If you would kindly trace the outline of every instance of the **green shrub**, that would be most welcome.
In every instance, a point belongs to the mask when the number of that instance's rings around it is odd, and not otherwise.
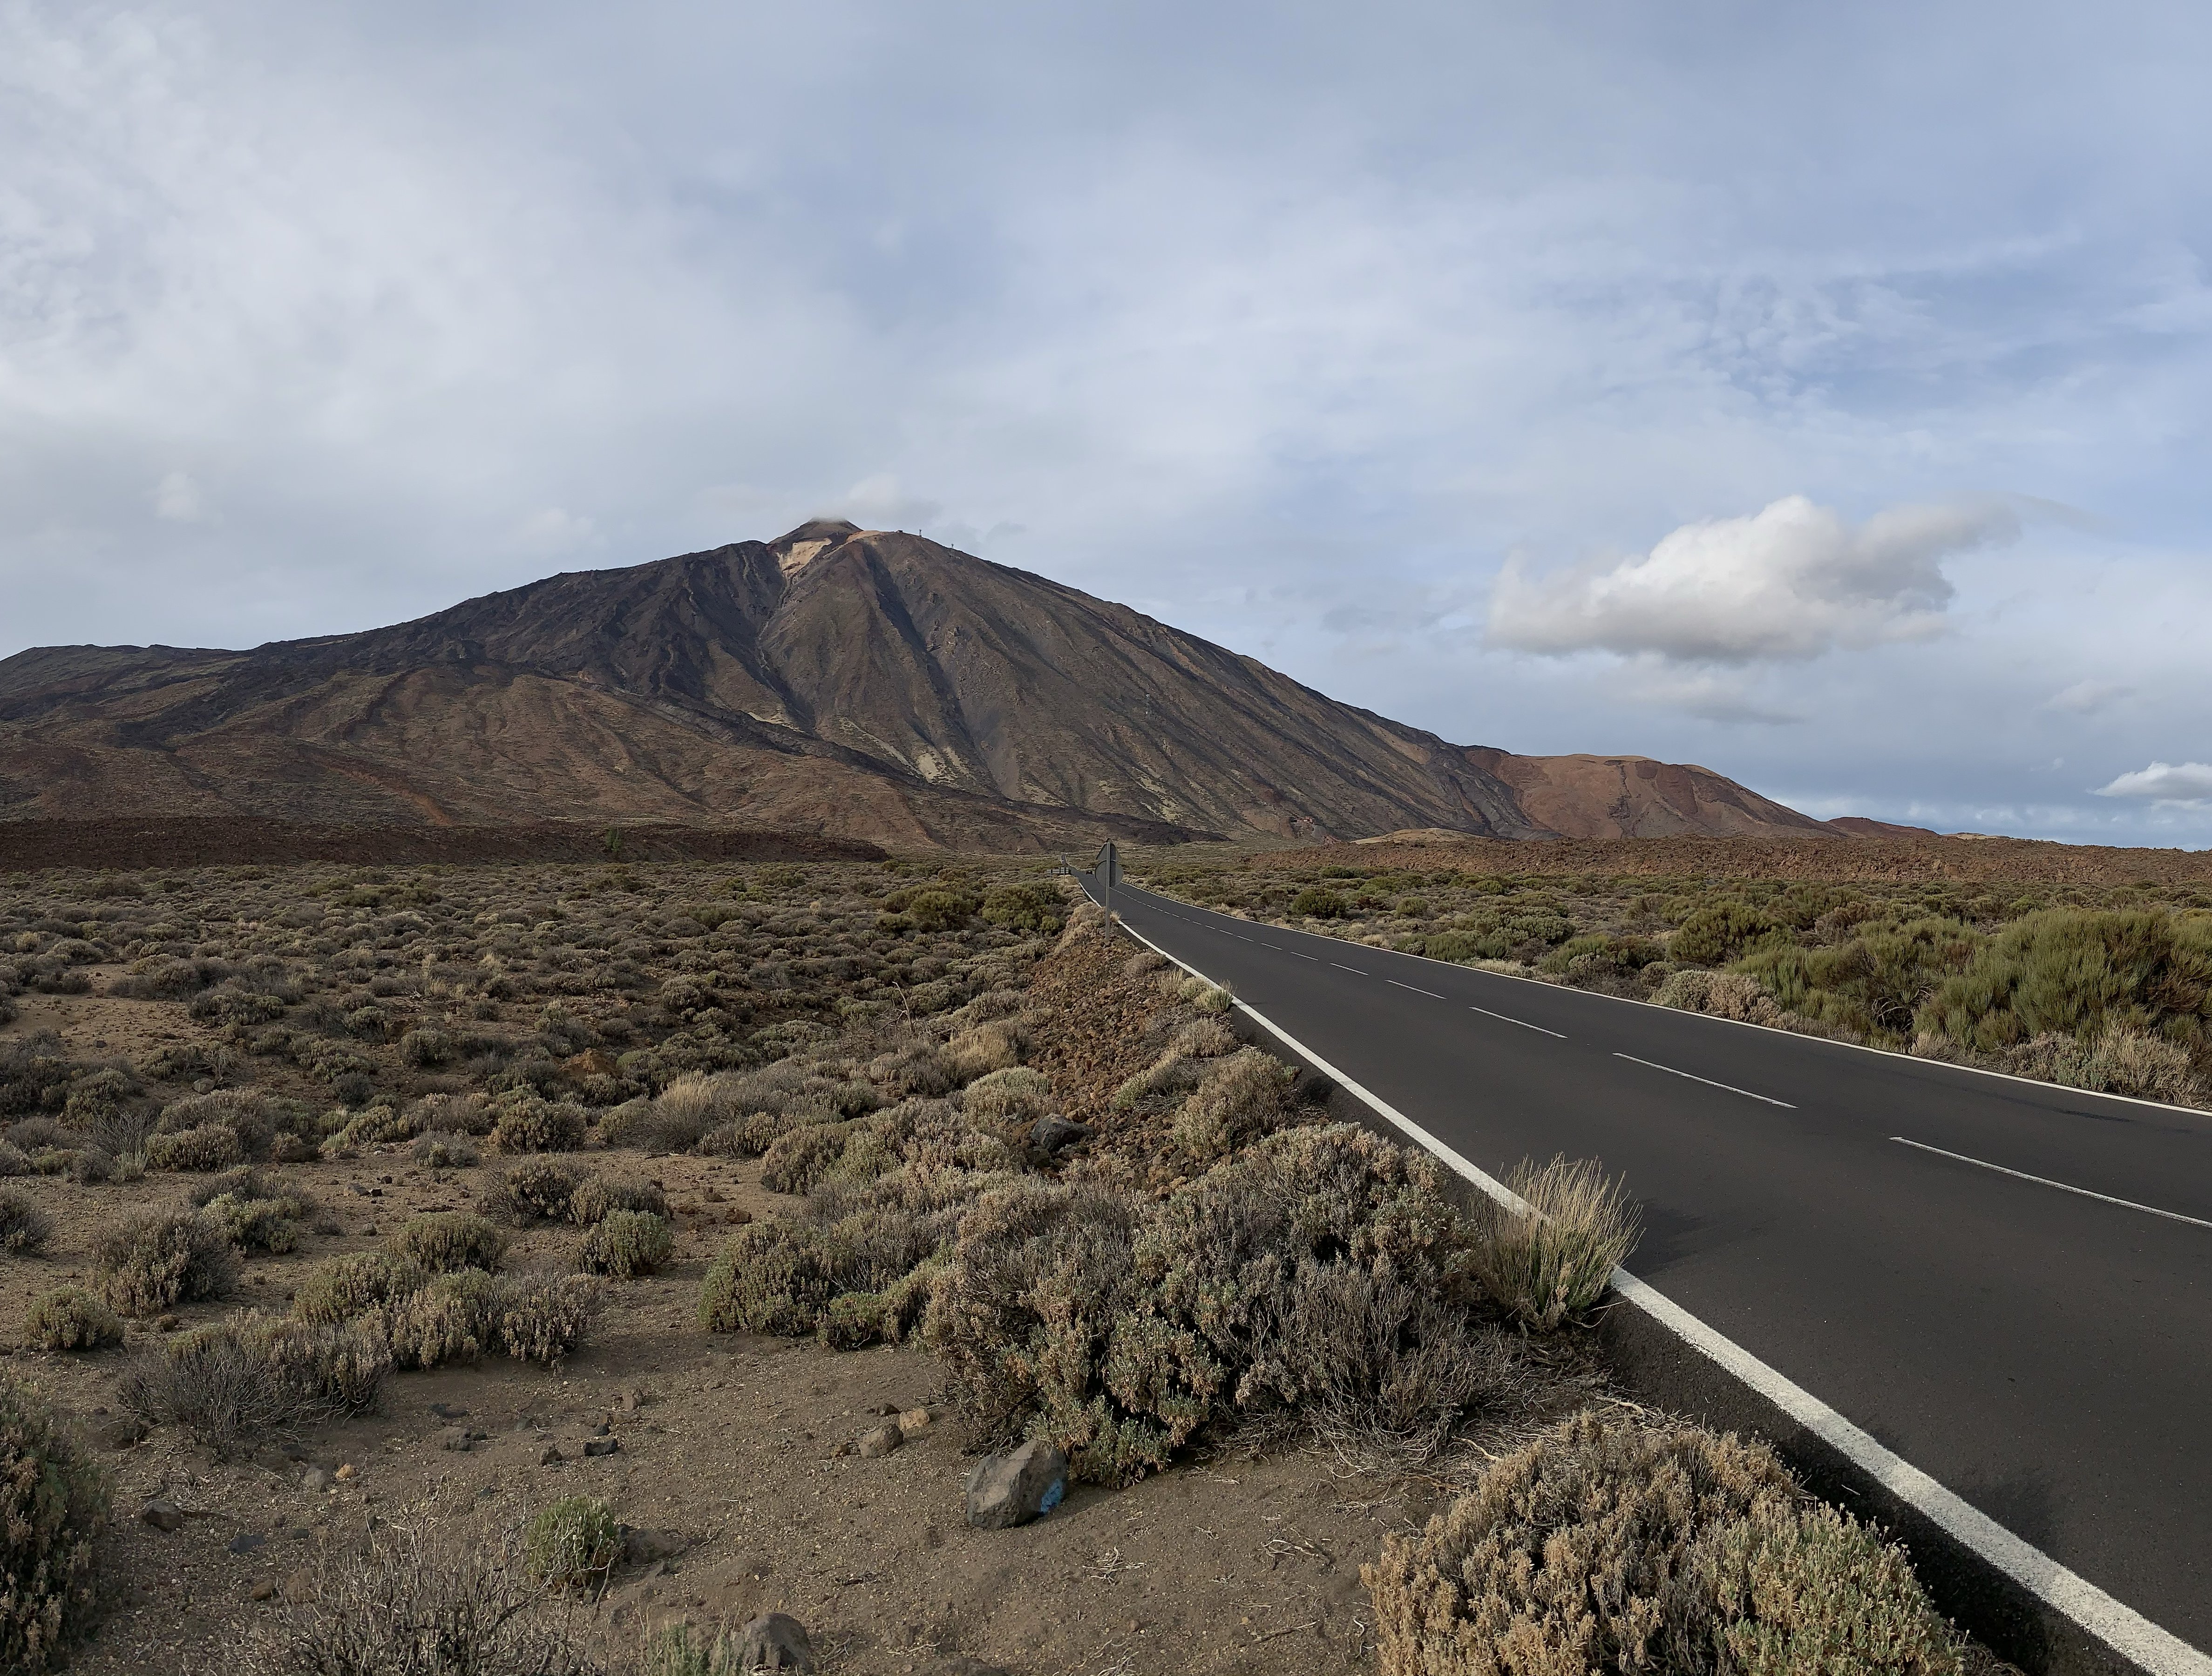
[[[726,1628],[710,1628],[696,1631],[689,1624],[679,1622],[665,1624],[649,1637],[641,1652],[638,1676],[751,1676],[752,1665],[744,1649],[741,1631]]]
[[[1056,934],[1065,923],[1065,902],[1055,888],[1042,883],[1017,883],[997,887],[984,897],[979,915],[986,923],[1003,929]]]
[[[173,1172],[208,1173],[227,1169],[239,1163],[245,1153],[236,1131],[222,1124],[209,1124],[171,1133],[156,1133],[145,1138],[144,1156],[149,1169]]]
[[[465,1135],[443,1131],[431,1131],[420,1135],[410,1150],[410,1156],[417,1162],[434,1169],[472,1168],[480,1163],[480,1152],[473,1140]]]
[[[1657,1426],[1586,1410],[1491,1466],[1470,1493],[1415,1534],[1386,1536],[1380,1560],[1361,1570],[1377,1615],[1378,1676],[1524,1676],[1532,1670],[1667,1670],[1854,1676],[1877,1670],[1905,1676],[1956,1676],[1957,1651],[1895,1549],[1832,1509],[1803,1508],[1795,1486],[1767,1447],[1686,1426]]]
[[[236,1137],[239,1157],[257,1157],[264,1155],[279,1127],[287,1126],[288,1113],[265,1096],[251,1090],[219,1090],[206,1094],[185,1096],[161,1108],[157,1128],[162,1135],[179,1135],[209,1127],[228,1128]],[[193,1168],[197,1166],[176,1165],[167,1168]]]
[[[584,1275],[501,1278],[495,1297],[494,1321],[498,1345],[512,1358],[555,1367],[580,1343],[605,1299],[599,1281]]]
[[[293,1314],[308,1323],[333,1325],[356,1319],[393,1300],[407,1297],[428,1283],[428,1273],[415,1262],[384,1250],[349,1254],[326,1260],[310,1272],[294,1291]]]
[[[1632,1251],[1639,1236],[1639,1218],[1620,1183],[1608,1181],[1595,1162],[1555,1159],[1540,1168],[1525,1160],[1509,1175],[1507,1185],[1528,1206],[1519,1211],[1483,1198],[1475,1211],[1474,1272],[1496,1302],[1524,1325],[1546,1332],[1585,1315],[1603,1297],[1613,1272]]]
[[[1700,906],[1684,920],[1666,945],[1667,958],[1680,964],[1719,966],[1738,959],[1756,945],[1771,939],[1786,945],[1792,941],[1785,927],[1766,912],[1742,902],[1722,900]]]
[[[94,1254],[109,1304],[127,1316],[151,1316],[182,1303],[228,1297],[237,1284],[238,1258],[227,1234],[215,1220],[201,1211],[181,1210],[140,1211],[95,1239]]]
[[[43,1251],[52,1238],[52,1219],[27,1192],[15,1188],[0,1188],[0,1251],[19,1255],[34,1255]]]
[[[754,1222],[740,1227],[710,1266],[702,1284],[699,1321],[705,1330],[797,1335],[811,1333],[832,1297],[843,1291],[851,1265],[848,1254],[824,1230],[776,1219]]]
[[[502,1096],[498,1119],[489,1138],[495,1151],[509,1154],[574,1151],[582,1146],[587,1126],[583,1109],[568,1103],[549,1103],[539,1098],[520,1099]]]
[[[991,1122],[1028,1121],[1042,1113],[1050,1097],[1050,1084],[1042,1074],[1027,1067],[1016,1066],[988,1073],[969,1084],[962,1096],[963,1111],[971,1118]]]
[[[399,1369],[424,1369],[475,1360],[488,1347],[497,1349],[500,1289],[496,1277],[479,1269],[437,1275],[410,1291],[393,1295],[376,1309],[374,1323]]]
[[[250,1165],[231,1170],[197,1187],[190,1196],[239,1248],[284,1254],[297,1248],[302,1229],[317,1213],[316,1203],[307,1195],[272,1187]]]
[[[1291,914],[1304,917],[1330,919],[1343,918],[1347,911],[1347,903],[1345,897],[1334,890],[1317,885],[1309,887],[1298,892],[1290,904]]]
[[[614,1211],[645,1212],[664,1219],[668,1214],[668,1202],[665,1190],[652,1182],[593,1176],[579,1184],[568,1199],[568,1218],[581,1225],[595,1225]]]
[[[31,1673],[50,1667],[66,1641],[82,1630],[94,1605],[94,1573],[97,1544],[107,1518],[109,1493],[105,1477],[34,1388],[0,1374],[0,1668]]]
[[[2050,1033],[2093,1039],[2111,1025],[2166,1039],[2186,1049],[2204,1040],[2212,1017],[2212,920],[2150,908],[2101,913],[2058,908],[2031,914],[1981,944],[1966,970],[1944,982],[1917,1014],[1917,1029],[1970,1050],[1998,1051]]]
[[[657,1272],[673,1254],[673,1236],[667,1218],[646,1211],[612,1210],[596,1223],[580,1242],[577,1266],[585,1272],[625,1279]]]
[[[445,1273],[468,1268],[495,1270],[506,1252],[507,1235],[484,1216],[465,1211],[430,1212],[411,1218],[389,1242],[397,1255],[432,1272]]]
[[[605,1499],[579,1496],[562,1498],[544,1508],[532,1520],[525,1536],[525,1552],[531,1574],[548,1585],[596,1591],[603,1588],[622,1555],[622,1533]]]
[[[124,1328],[121,1320],[94,1294],[79,1287],[65,1285],[43,1294],[33,1304],[25,1321],[26,1339],[40,1348],[58,1351],[84,1351],[114,1346],[123,1342]]]

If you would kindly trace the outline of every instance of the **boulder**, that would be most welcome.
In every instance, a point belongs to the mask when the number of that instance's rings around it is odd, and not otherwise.
[[[1091,1126],[1056,1114],[1048,1114],[1036,1120],[1030,1131],[1030,1144],[1040,1153],[1049,1157],[1070,1146],[1091,1139],[1093,1132]]]
[[[807,1630],[796,1619],[785,1613],[771,1612],[750,1620],[739,1630],[734,1664],[738,1670],[750,1672],[760,1670],[810,1672],[816,1668]]]
[[[165,1498],[156,1498],[147,1502],[141,1509],[140,1517],[143,1522],[161,1531],[173,1532],[180,1528],[185,1521],[186,1515],[174,1502]]]
[[[1065,1454],[1046,1440],[1035,1440],[1008,1454],[987,1456],[972,1473],[967,1488],[967,1515],[969,1525],[981,1528],[1010,1528],[1036,1520],[1059,1504],[1066,1490],[1066,1460]]]
[[[858,1452],[864,1458],[875,1459],[887,1455],[900,1448],[904,1442],[905,1434],[897,1424],[887,1424],[871,1429],[858,1439]]]

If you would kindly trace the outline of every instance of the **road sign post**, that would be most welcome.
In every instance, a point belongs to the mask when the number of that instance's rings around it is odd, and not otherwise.
[[[1094,874],[1101,882],[1104,905],[1110,922],[1112,914],[1111,902],[1112,888],[1121,880],[1121,872],[1115,845],[1110,840],[1103,846],[1094,864]]]

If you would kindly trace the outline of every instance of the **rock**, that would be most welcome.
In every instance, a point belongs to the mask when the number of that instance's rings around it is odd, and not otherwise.
[[[858,1452],[864,1458],[875,1459],[887,1455],[900,1448],[905,1441],[905,1434],[899,1424],[888,1424],[871,1429],[858,1439]]]
[[[768,1612],[748,1622],[739,1630],[734,1664],[738,1670],[750,1672],[757,1670],[809,1672],[816,1668],[807,1630],[794,1618],[782,1612]]]
[[[448,1422],[456,1421],[467,1417],[471,1412],[465,1406],[452,1405],[441,1401],[428,1404],[428,1412],[434,1418]]]
[[[870,1415],[884,1418],[893,1418],[901,1412],[898,1404],[884,1402],[869,1406],[863,1412]]]
[[[619,1439],[611,1436],[594,1436],[585,1439],[582,1453],[587,1458],[598,1458],[613,1454],[619,1449]]]
[[[255,1582],[249,1593],[251,1600],[258,1602],[266,1601],[274,1598],[277,1591],[275,1584],[266,1580]]]
[[[240,1532],[227,1545],[228,1552],[234,1555],[248,1554],[266,1545],[267,1539],[264,1534],[256,1532]]]
[[[566,1458],[556,1444],[547,1444],[540,1452],[538,1465],[546,1466],[562,1463]]]
[[[330,1483],[330,1476],[325,1470],[318,1466],[311,1466],[303,1473],[301,1482],[302,1490],[313,1493],[320,1493],[327,1488]]]
[[[281,1587],[281,1593],[287,1602],[295,1605],[304,1605],[314,1597],[315,1583],[313,1574],[305,1568],[292,1572]]]
[[[451,1452],[468,1452],[471,1446],[471,1439],[468,1431],[459,1426],[447,1426],[438,1434],[437,1442],[441,1450]]]
[[[967,1488],[967,1517],[971,1526],[981,1528],[1007,1528],[1024,1524],[1043,1515],[1059,1504],[1066,1491],[1066,1460],[1063,1454],[1048,1442],[1036,1439],[1006,1454],[988,1456],[974,1469]]]
[[[1054,1155],[1070,1146],[1091,1139],[1093,1132],[1090,1126],[1071,1120],[1059,1115],[1048,1114],[1036,1120],[1030,1131],[1030,1144],[1040,1152],[1048,1157]]]
[[[672,1558],[683,1552],[690,1545],[689,1539],[678,1533],[665,1530],[623,1527],[623,1552],[625,1562],[635,1565],[649,1564]]]
[[[139,1516],[143,1522],[163,1532],[175,1532],[185,1523],[186,1515],[174,1502],[165,1498],[156,1498],[149,1501],[143,1506]]]
[[[933,1417],[927,1407],[918,1407],[904,1411],[898,1415],[896,1423],[900,1431],[908,1437],[911,1437],[927,1430],[933,1423]]]
[[[339,1482],[347,1482],[357,1476],[356,1468],[350,1463],[342,1463],[337,1468],[334,1474],[335,1479]]]

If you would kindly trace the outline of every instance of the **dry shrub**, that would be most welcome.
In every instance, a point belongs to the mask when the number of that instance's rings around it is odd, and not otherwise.
[[[1613,1273],[1632,1251],[1640,1235],[1640,1216],[1626,1197],[1624,1183],[1608,1181],[1595,1161],[1555,1158],[1540,1168],[1524,1160],[1510,1173],[1506,1185],[1527,1206],[1518,1210],[1487,1199],[1479,1200],[1475,1214],[1480,1236],[1474,1246],[1475,1273],[1495,1302],[1525,1325],[1547,1333],[1587,1313],[1604,1296]]]
[[[1158,1096],[1185,1093],[1195,1088],[1201,1072],[1200,1063],[1170,1048],[1145,1070],[1133,1074],[1117,1087],[1110,1102],[1115,1110],[1129,1110]]]
[[[1237,1036],[1220,1017],[1207,1016],[1194,1020],[1177,1028],[1169,1039],[1170,1051],[1194,1059],[1212,1058],[1237,1052],[1240,1045]]]
[[[28,1193],[18,1188],[0,1188],[0,1250],[15,1255],[34,1255],[43,1251],[50,1241],[53,1229],[52,1218]]]
[[[246,1667],[251,1676],[605,1676],[605,1666],[593,1653],[584,1625],[554,1591],[532,1576],[519,1537],[495,1538],[442,1524],[427,1504],[379,1521],[361,1543],[333,1544],[301,1574],[301,1586],[280,1595],[247,1645]]]
[[[492,1184],[487,1199],[498,1211],[519,1223],[568,1219],[574,1193],[588,1177],[581,1166],[538,1159],[512,1166]]]
[[[392,1357],[381,1338],[360,1325],[324,1326],[295,1320],[268,1320],[251,1313],[193,1330],[170,1341],[125,1375],[118,1397],[127,1411],[149,1424],[175,1424],[217,1445],[368,1412],[374,1407]]]
[[[580,1241],[576,1260],[581,1272],[622,1279],[657,1272],[673,1254],[673,1235],[666,1218],[642,1210],[616,1209],[601,1218]]]
[[[1170,1132],[1175,1141],[1189,1157],[1206,1161],[1219,1159],[1282,1124],[1292,1073],[1272,1056],[1255,1048],[1244,1048],[1229,1057],[1209,1063],[1200,1073],[1198,1087],[1176,1113]]]
[[[991,1072],[969,1084],[962,1096],[963,1111],[972,1118],[991,1122],[1030,1121],[1044,1111],[1050,1096],[1050,1084],[1042,1074],[1029,1068],[1016,1066]]]
[[[1164,968],[1169,964],[1167,958],[1155,950],[1145,948],[1132,955],[1125,961],[1122,968],[1123,975],[1127,977],[1137,978]]]
[[[739,1114],[732,1086],[737,1079],[692,1072],[678,1077],[652,1102],[631,1102],[602,1120],[602,1135],[609,1145],[636,1145],[650,1151],[689,1151],[708,1133]]]
[[[1658,1005],[1732,1020],[1780,1027],[1789,1017],[1771,993],[1755,978],[1744,974],[1711,971],[1700,968],[1686,968],[1669,974],[1652,998]]]
[[[482,1094],[472,1093],[434,1093],[424,1096],[410,1111],[418,1129],[424,1133],[441,1133],[480,1137],[489,1134],[497,1117]]]
[[[0,1374],[0,1668],[27,1674],[52,1664],[64,1642],[82,1630],[94,1604],[93,1580],[97,1543],[108,1515],[108,1488],[104,1476],[35,1388]]]
[[[1432,1164],[1351,1126],[1287,1131],[1259,1142],[1163,1199],[1098,1184],[1015,1180],[984,1195],[960,1223],[957,1242],[935,1280],[921,1327],[972,1421],[988,1435],[1045,1435],[1067,1451],[1079,1477],[1119,1483],[1161,1467],[1206,1422],[1299,1409],[1337,1429],[1429,1448],[1497,1375],[1499,1363],[1469,1313],[1468,1229],[1449,1205]]]
[[[363,1148],[391,1145],[415,1139],[422,1126],[422,1114],[416,1108],[403,1111],[394,1106],[379,1102],[356,1112],[335,1113],[336,1126],[321,1142],[319,1152],[325,1160],[354,1157]]]
[[[758,1157],[791,1124],[790,1120],[781,1114],[763,1110],[722,1125],[702,1138],[695,1149],[702,1155],[716,1157]]]
[[[63,1286],[40,1296],[26,1316],[24,1331],[27,1341],[41,1349],[58,1351],[83,1351],[111,1347],[121,1344],[125,1332],[122,1321],[96,1295],[76,1286]]]
[[[219,1090],[209,1093],[185,1096],[161,1108],[158,1128],[161,1135],[178,1135],[210,1126],[227,1128],[236,1137],[240,1157],[258,1157],[265,1154],[287,1114],[266,1096],[250,1090]],[[155,1166],[164,1168],[188,1168],[191,1166]]]
[[[33,1174],[35,1170],[28,1154],[11,1141],[0,1139],[0,1178],[19,1176]]]
[[[204,1212],[183,1209],[136,1213],[94,1240],[94,1254],[109,1303],[126,1316],[155,1316],[180,1303],[228,1297],[236,1284],[239,1266],[237,1254],[222,1225]]]
[[[2188,1052],[2176,1044],[2113,1023],[2090,1040],[2049,1032],[2005,1052],[2002,1067],[2016,1074],[2075,1087],[2179,1104],[2189,1103],[2200,1091]]]
[[[594,1175],[580,1185],[569,1197],[568,1218],[580,1225],[596,1225],[614,1211],[645,1212],[665,1219],[669,1210],[665,1191],[653,1182]]]
[[[991,1072],[1018,1065],[1026,1054],[1030,1041],[1029,1031],[1018,1018],[1010,1017],[973,1025],[957,1033],[946,1045],[945,1056],[957,1080],[963,1084]]]
[[[173,1133],[157,1133],[147,1137],[143,1149],[147,1167],[155,1170],[191,1173],[208,1173],[228,1169],[238,1164],[246,1154],[235,1131],[222,1124],[208,1124]]]
[[[1688,1426],[1654,1426],[1585,1410],[1492,1466],[1470,1493],[1413,1536],[1387,1536],[1380,1560],[1361,1570],[1376,1611],[1380,1676],[1579,1676],[1587,1671],[1664,1669],[1698,1676],[1809,1673],[1845,1676],[1877,1669],[1912,1676],[1955,1676],[1957,1653],[1898,1552],[1848,1518],[1801,1504],[1796,1487],[1767,1447]]]
[[[598,1280],[584,1275],[501,1278],[495,1298],[493,1321],[498,1344],[510,1357],[556,1367],[580,1341],[604,1301],[604,1290]]]
[[[820,1230],[806,1224],[779,1220],[753,1222],[740,1228],[710,1266],[701,1288],[700,1320],[705,1330],[797,1335],[812,1332],[830,1299],[846,1290],[850,1265],[844,1252]]]
[[[599,1282],[583,1276],[498,1276],[478,1270],[463,1270],[435,1277],[410,1293],[395,1295],[377,1308],[368,1321],[389,1345],[395,1364],[404,1369],[425,1369],[497,1353],[555,1367],[580,1340],[601,1300]]]
[[[963,1112],[946,1101],[916,1099],[864,1117],[836,1123],[802,1126],[782,1133],[764,1156],[761,1181],[771,1191],[802,1195],[827,1182],[866,1182],[911,1162],[974,1171],[994,1171],[1012,1167],[1014,1154],[1002,1137],[974,1127]]]

